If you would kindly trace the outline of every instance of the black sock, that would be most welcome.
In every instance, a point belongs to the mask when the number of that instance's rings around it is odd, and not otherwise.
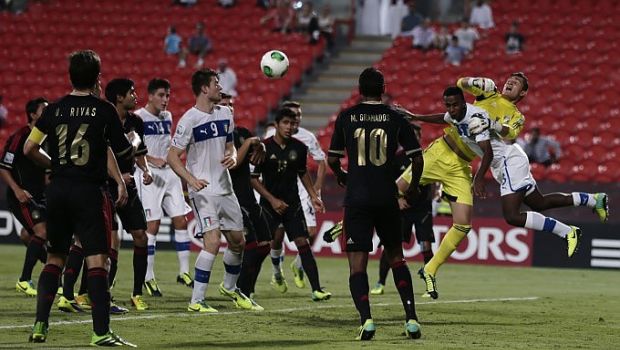
[[[78,294],[83,295],[88,293],[88,268],[86,263],[84,263],[83,266],[81,278],[80,287]]]
[[[142,247],[134,246],[133,261],[134,276],[134,280],[133,295],[142,295],[142,289],[145,279],[146,272],[147,268],[147,247]]]
[[[385,249],[382,254],[380,259],[379,272],[379,279],[378,283],[383,284],[381,285],[386,285],[386,281],[387,275],[390,269],[390,266]]]
[[[355,305],[360,315],[360,319],[362,326],[367,319],[372,319],[371,315],[369,299],[368,295],[369,289],[368,280],[368,276],[366,272],[362,272],[353,274],[349,278],[349,288]]]
[[[415,309],[415,303],[411,276],[407,265],[405,261],[401,261],[392,265],[392,272],[395,285],[399,293],[406,315],[406,320],[418,320]]]
[[[257,255],[257,244],[255,241],[253,242],[246,243],[244,251],[242,264],[240,273],[238,278],[237,285],[240,288],[241,292],[249,296],[253,277],[255,275]]]
[[[32,276],[32,271],[37,262],[38,261],[42,251],[45,252],[44,243],[45,245],[45,240],[33,234],[27,248],[20,281],[27,281],[31,280]]]
[[[74,245],[72,245],[68,256],[66,265],[64,271],[63,277],[64,281],[63,286],[63,294],[67,300],[74,300],[74,287],[81,268],[84,260],[83,251],[81,247]]]
[[[308,244],[306,244],[297,248],[302,262],[303,269],[307,276],[312,288],[312,291],[320,290],[321,288],[319,280],[319,275],[317,266],[316,261]]]
[[[429,251],[424,251],[422,252],[424,261],[424,264],[426,264],[432,259],[434,255],[432,251],[432,249],[427,250]]]
[[[36,321],[48,323],[50,311],[53,304],[58,287],[60,277],[62,270],[59,266],[48,264],[43,269],[39,277],[37,292]]]
[[[110,269],[108,274],[109,280],[109,286],[112,286],[117,272],[118,266],[118,251],[112,248],[110,248],[108,254],[108,256],[110,260]]]
[[[262,267],[264,261],[266,257],[270,255],[270,244],[265,244],[267,245],[258,246],[256,250],[256,268],[252,277],[250,288],[250,294],[254,292],[256,283]]]
[[[89,268],[88,273],[88,291],[91,302],[93,325],[93,329],[96,335],[101,336],[106,334],[109,330],[109,324],[110,318],[109,314],[110,308],[110,296],[108,282],[108,272],[103,268]]]

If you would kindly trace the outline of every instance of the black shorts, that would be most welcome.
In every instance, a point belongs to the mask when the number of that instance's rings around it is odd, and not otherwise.
[[[20,203],[17,199],[12,191],[8,190],[7,195],[8,208],[30,235],[34,235],[33,227],[38,224],[46,222],[47,213],[46,210],[46,201],[44,195],[34,196],[31,200],[26,203]]]
[[[246,228],[245,239],[246,237],[246,243],[271,241],[271,234],[266,216],[261,206],[255,202],[255,203],[242,206],[241,207],[243,218],[244,227]]]
[[[73,179],[57,179],[52,181],[46,190],[48,219],[47,224],[47,232],[49,244],[48,252],[67,256],[72,240],[74,233],[81,242],[85,256],[100,254],[107,254],[110,246],[112,204],[103,187],[95,183],[77,181]]]
[[[370,252],[374,249],[372,240],[375,229],[383,247],[396,247],[402,245],[401,216],[396,200],[393,205],[383,207],[371,206],[350,206],[344,208],[343,231],[343,237],[346,251],[354,252],[358,251],[365,252]]]
[[[274,233],[281,224],[283,225],[288,238],[291,242],[295,239],[301,237],[309,238],[309,235],[301,203],[294,204],[289,206],[282,216],[273,210],[270,204],[261,203],[269,226],[270,232]]]
[[[132,186],[127,186],[128,200],[125,206],[116,208],[113,206],[115,214],[118,214],[124,230],[128,232],[136,230],[146,230],[147,226],[146,222],[145,213],[140,199],[137,192],[136,188]],[[111,185],[108,187],[110,192],[112,203],[116,202],[118,195],[116,186]],[[117,231],[119,228],[118,221],[116,215],[112,215],[112,230]]]
[[[412,208],[401,211],[401,226],[404,243],[408,243],[411,241],[412,233],[412,227],[415,226],[415,231],[416,239],[418,243],[425,241],[431,242],[435,242],[433,227],[432,212],[430,208],[419,207],[421,208]]]

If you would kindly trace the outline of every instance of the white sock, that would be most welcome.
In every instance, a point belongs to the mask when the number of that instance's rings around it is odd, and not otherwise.
[[[149,281],[155,278],[154,271],[155,250],[156,248],[156,235],[151,234],[147,232],[147,249],[148,253],[147,258],[147,269],[145,279],[145,281]]]
[[[294,261],[294,262],[297,268],[303,270],[302,262],[301,258],[299,254],[298,253]]]
[[[274,275],[281,275],[281,270],[280,266],[282,249],[271,249],[270,255],[272,264],[273,272]]]
[[[223,261],[225,269],[224,278],[223,284],[225,289],[232,290],[236,288],[236,284],[238,279],[241,268],[242,260],[242,253],[238,253],[234,252],[229,249],[226,249],[223,256]]]
[[[211,272],[216,256],[202,249],[196,260],[195,266],[194,287],[193,287],[191,303],[195,303],[204,300],[210,277]]]
[[[563,223],[552,218],[546,217],[541,214],[536,212],[528,211],[525,225],[525,228],[529,228],[534,230],[553,233],[563,238],[571,231],[571,227]]]
[[[174,238],[176,243],[176,249],[179,262],[179,274],[189,273],[189,267],[190,245],[190,238],[187,230],[175,230]]]
[[[283,263],[284,263],[286,252],[285,246],[283,242],[280,255],[280,262]]]
[[[596,200],[594,198],[594,194],[579,192],[573,192],[572,194],[574,205],[575,206],[586,206],[589,208],[594,208],[596,204]]]

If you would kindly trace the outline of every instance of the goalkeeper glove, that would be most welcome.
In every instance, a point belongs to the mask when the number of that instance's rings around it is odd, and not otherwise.
[[[468,81],[468,85],[474,87],[478,88],[485,92],[485,93],[492,92],[496,89],[495,83],[491,79],[487,78],[470,78]]]
[[[476,135],[481,133],[487,130],[495,131],[496,133],[500,134],[504,126],[499,122],[478,114],[474,114],[471,119],[468,125],[468,129],[470,134]]]

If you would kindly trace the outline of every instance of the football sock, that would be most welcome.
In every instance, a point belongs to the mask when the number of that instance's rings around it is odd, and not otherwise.
[[[251,292],[251,286],[254,276],[256,272],[256,265],[258,257],[257,254],[257,244],[255,241],[246,243],[244,250],[242,265],[238,280],[237,285],[243,293],[249,296]]]
[[[62,270],[59,266],[48,264],[44,266],[44,267],[39,277],[37,292],[36,321],[40,321],[48,323],[50,311],[54,301],[59,284],[59,280]]]
[[[298,253],[296,256],[294,261],[295,265],[298,269],[303,269],[303,266],[300,254]]]
[[[93,330],[96,335],[101,336],[109,332],[110,312],[110,296],[108,283],[109,279],[108,273],[104,268],[98,267],[96,268],[88,268],[88,293],[91,301],[93,325]]]
[[[321,290],[319,279],[319,274],[317,266],[316,261],[308,244],[304,244],[304,245],[297,247],[299,252],[304,270],[310,282],[313,291]]]
[[[385,249],[382,253],[380,260],[379,271],[379,279],[378,283],[385,285],[388,272],[389,272],[390,266]]]
[[[371,319],[370,305],[369,300],[368,294],[369,290],[368,280],[368,276],[366,272],[361,272],[353,274],[349,278],[349,287],[355,306],[358,311],[360,315],[360,321],[362,325],[364,324],[367,319]]]
[[[594,208],[596,204],[596,201],[594,197],[594,194],[579,192],[573,192],[572,195],[574,206],[586,206],[589,208]]]
[[[204,250],[201,250],[196,260],[195,266],[194,287],[193,287],[191,303],[195,303],[204,300],[206,292],[210,278],[212,267],[216,256]]]
[[[64,282],[63,285],[63,295],[69,300],[74,300],[74,287],[78,276],[84,262],[83,249],[76,245],[72,245],[70,249],[63,275]]]
[[[255,272],[252,278],[251,286],[250,287],[250,293],[253,293],[259,275],[264,261],[266,258],[270,253],[270,248],[269,244],[265,244],[267,245],[258,246],[256,250],[257,255],[256,266]]]
[[[32,279],[32,271],[38,260],[41,255],[41,252],[45,252],[44,243],[45,245],[45,240],[35,235],[32,235],[29,243],[27,248],[20,281],[28,281]]]
[[[282,245],[280,256],[280,262],[283,263],[285,259],[286,251],[284,243]]]
[[[280,258],[282,251],[282,249],[271,249],[270,253],[273,271],[273,274],[277,277],[281,277],[282,274],[280,264],[281,261]]]
[[[525,228],[529,228],[534,230],[553,233],[559,236],[564,238],[571,231],[571,227],[563,223],[552,218],[546,217],[538,212],[526,211],[527,218],[526,219]]]
[[[431,260],[425,265],[424,270],[428,273],[434,276],[441,265],[446,262],[449,257],[456,249],[459,243],[464,239],[472,226],[468,225],[453,224],[443,239],[438,249]]]
[[[154,279],[155,275],[154,274],[155,248],[156,250],[156,236],[147,232],[147,247],[148,251],[147,262],[147,271],[145,276],[145,280],[148,281]]]
[[[108,275],[109,279],[109,283],[107,284],[111,287],[113,285],[114,281],[118,268],[118,251],[110,247],[108,255],[110,262],[110,266]]]
[[[142,287],[145,281],[145,278],[147,266],[147,247],[142,247],[134,246],[133,258],[134,280],[133,292],[133,296],[142,295]]]
[[[424,264],[427,264],[433,257],[433,253],[432,249],[427,250],[429,251],[422,251],[423,258],[424,260]]]
[[[411,275],[408,267],[405,261],[400,261],[392,265],[392,272],[395,285],[399,293],[406,315],[406,321],[413,319],[417,321],[417,317],[415,307],[415,303]]]
[[[224,253],[223,257],[223,261],[225,269],[223,285],[225,289],[229,290],[234,290],[241,270],[242,260],[242,253],[238,252],[234,252],[227,248]]]
[[[189,273],[189,267],[190,245],[190,238],[188,234],[187,230],[175,230],[174,238],[177,255],[179,263],[179,274]]]

